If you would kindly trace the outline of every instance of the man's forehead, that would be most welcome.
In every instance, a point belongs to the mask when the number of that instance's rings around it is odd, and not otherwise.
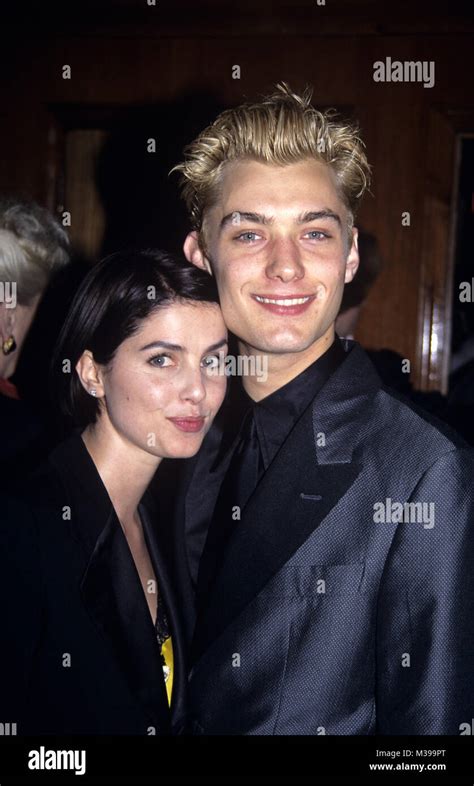
[[[301,223],[305,214],[321,214],[313,218],[324,217],[323,213],[333,213],[344,219],[346,210],[333,178],[319,178],[303,175],[298,181],[298,173],[293,170],[288,177],[279,182],[276,188],[272,187],[272,181],[250,176],[243,180],[231,171],[221,185],[213,206],[207,212],[213,223],[217,222],[219,226],[237,225],[245,221],[256,220],[260,223],[272,223],[274,219],[289,219]],[[263,165],[270,167],[274,165]]]
[[[251,161],[230,162],[223,171],[215,204],[226,213],[233,209],[245,211],[254,210],[272,204],[277,208],[284,208],[291,199],[310,202],[321,193],[327,197],[332,194],[337,201],[339,197],[336,178],[329,165],[312,160],[284,166]],[[232,205],[232,200],[246,199],[246,204]],[[311,209],[313,205],[308,204],[306,209]]]
[[[270,178],[277,177],[281,178],[310,177],[318,176],[332,180],[333,176],[333,171],[330,165],[324,161],[309,157],[300,160],[283,164],[262,161],[257,159],[243,158],[231,161],[225,163],[221,171],[221,182],[223,186],[237,182],[243,182],[257,178]]]

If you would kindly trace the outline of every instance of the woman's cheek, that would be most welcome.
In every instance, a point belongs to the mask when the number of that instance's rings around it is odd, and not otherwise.
[[[223,373],[209,379],[206,388],[206,396],[214,415],[217,413],[224,399],[227,387],[227,376]]]
[[[177,395],[176,385],[174,385],[172,380],[161,380],[150,385],[147,393],[147,397],[152,409],[162,409],[168,405]]]

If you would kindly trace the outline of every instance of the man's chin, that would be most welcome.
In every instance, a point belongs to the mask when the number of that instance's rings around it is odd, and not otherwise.
[[[267,339],[260,337],[255,337],[254,342],[246,342],[246,346],[251,347],[252,353],[273,354],[278,355],[293,354],[303,352],[313,345],[318,339],[317,337],[279,338],[274,338],[268,337]]]

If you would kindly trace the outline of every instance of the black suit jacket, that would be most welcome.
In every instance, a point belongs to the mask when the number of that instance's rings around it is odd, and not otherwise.
[[[354,342],[345,341],[346,358],[317,395],[292,430],[241,513],[219,567],[216,584],[200,617],[195,621],[192,606],[200,558],[217,493],[232,449],[221,462],[214,461],[226,432],[213,427],[202,450],[190,467],[179,513],[179,535],[176,547],[183,607],[188,610],[187,631],[193,654],[190,689],[195,731],[205,734],[460,734],[460,726],[474,716],[474,453],[453,433],[431,422],[384,386],[364,351]],[[403,506],[402,520],[397,519],[397,504]]]
[[[25,488],[22,498],[3,499],[0,530],[0,712],[1,722],[16,722],[18,734],[132,734],[141,735],[179,733],[184,730],[186,711],[186,675],[179,613],[158,541],[159,521],[146,494],[139,507],[150,556],[171,622],[174,657],[174,680],[171,711],[168,706],[155,631],[131,553],[109,497],[92,460],[78,433],[57,447]]]

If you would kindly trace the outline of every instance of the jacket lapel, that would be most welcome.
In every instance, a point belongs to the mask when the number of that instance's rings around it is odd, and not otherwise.
[[[155,727],[157,734],[170,733],[170,716],[156,635],[137,571],[126,539],[107,492],[80,436],[76,435],[55,450],[51,459],[68,491],[68,498],[71,508],[71,522],[74,535],[81,543],[86,555],[87,566],[81,582],[81,592],[84,604],[90,615],[109,643],[113,654],[119,663],[131,690],[149,718],[149,725]],[[158,548],[149,524],[146,535],[151,548],[151,560],[156,563]],[[157,580],[161,588],[161,571],[157,568]]]
[[[362,466],[353,458],[353,451],[361,428],[370,411],[370,400],[380,386],[380,380],[364,352],[354,345],[346,358],[296,424],[243,510],[227,546],[208,605],[198,619],[193,644],[192,657],[193,663],[283,566],[327,516],[335,505],[348,491],[360,472]]]
[[[184,553],[188,570],[193,586],[196,587],[200,559],[203,551],[209,525],[218,495],[221,483],[231,459],[233,447],[237,437],[231,442],[219,426],[211,428],[202,447],[192,465],[187,470],[188,476],[184,485]]]
[[[183,729],[187,710],[186,702],[187,698],[187,679],[186,656],[181,608],[177,602],[173,585],[170,580],[168,571],[156,538],[156,528],[159,515],[153,504],[148,505],[148,494],[146,503],[140,505],[140,514],[143,525],[145,538],[158,582],[158,590],[161,594],[164,601],[171,632],[173,652],[173,686],[171,698],[171,717],[173,730],[176,734]]]
[[[156,734],[168,732],[167,703],[158,647],[153,625],[128,545],[117,518],[114,512],[109,518],[105,527],[98,539],[85,573],[81,586],[83,600],[89,612],[108,640],[133,692],[150,718],[150,725],[156,726]]]

